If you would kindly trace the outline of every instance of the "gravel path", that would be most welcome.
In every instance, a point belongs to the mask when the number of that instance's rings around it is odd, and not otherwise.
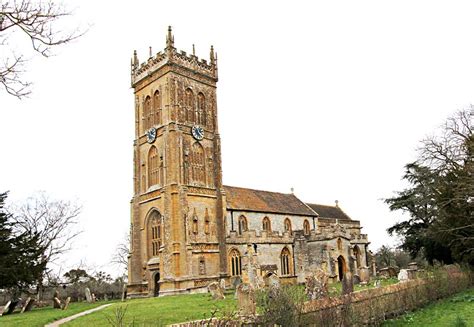
[[[84,311],[74,315],[61,319],[49,324],[45,325],[45,327],[57,327],[64,323],[68,322],[79,317],[89,314],[96,311],[101,310],[113,304],[111,303],[103,305],[89,310]]]

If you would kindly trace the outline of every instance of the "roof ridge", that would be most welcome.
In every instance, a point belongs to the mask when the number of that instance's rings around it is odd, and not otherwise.
[[[297,198],[294,194],[295,193],[285,193],[281,192],[269,191],[257,189],[245,187],[232,186],[228,185],[223,185],[223,187],[230,187],[234,188],[245,189],[255,191],[262,192],[273,193],[287,195],[292,195],[296,197]],[[300,201],[302,202],[301,199]]]

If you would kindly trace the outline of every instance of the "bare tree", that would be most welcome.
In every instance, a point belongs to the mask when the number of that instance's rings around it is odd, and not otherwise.
[[[123,239],[117,246],[114,254],[112,258],[111,262],[121,268],[123,268],[126,273],[128,266],[129,247],[130,241],[130,235],[127,233]]]
[[[69,201],[51,199],[46,193],[40,192],[29,198],[24,202],[18,205],[11,206],[8,211],[12,212],[15,229],[21,233],[26,233],[39,236],[39,243],[43,251],[40,261],[46,267],[57,259],[66,252],[71,249],[72,240],[81,233],[76,226],[78,222],[78,217],[81,211],[81,206]],[[38,277],[38,294],[41,296],[44,278],[48,275],[48,269],[46,268],[42,275]]]
[[[0,0],[0,48],[2,55],[0,66],[0,82],[3,86],[6,92],[19,98],[27,96],[32,91],[30,90],[31,82],[24,80],[22,75],[25,71],[25,65],[27,58],[25,53],[17,53],[13,49],[15,44],[18,44],[25,40],[29,41],[34,52],[46,57],[51,56],[53,47],[70,42],[83,34],[77,29],[70,31],[61,31],[58,27],[58,22],[72,14],[59,5],[50,0],[46,2],[29,0],[17,1],[6,1]]]

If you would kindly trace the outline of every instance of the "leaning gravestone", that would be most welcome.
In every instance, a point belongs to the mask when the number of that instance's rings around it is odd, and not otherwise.
[[[31,310],[36,301],[34,298],[28,298],[25,303],[23,307],[22,308],[21,313],[27,312]]]
[[[0,315],[7,315],[13,313],[13,312],[15,308],[19,302],[19,300],[10,300],[12,301],[8,301],[6,305],[4,306],[3,311]]]
[[[215,282],[213,282],[208,285],[208,290],[211,294],[213,299],[215,300],[220,299],[225,299],[225,297],[223,291],[220,286],[219,283]]]
[[[398,275],[398,277],[397,277],[400,282],[405,282],[409,280],[409,278],[408,271],[405,269],[401,269]]]
[[[254,315],[256,311],[256,305],[255,292],[252,286],[244,283],[239,285],[236,290],[236,293],[238,302],[238,306],[241,314],[245,316],[248,315]]]
[[[86,300],[88,303],[92,303],[93,302],[92,299],[91,293],[89,288],[87,287],[86,286],[85,291]]]
[[[72,297],[68,297],[64,303],[63,307],[62,305],[62,310],[64,310],[68,309],[68,306],[70,302],[71,298]]]
[[[354,288],[353,287],[353,282],[352,273],[350,272],[345,272],[343,276],[342,283],[342,295],[352,293]]]
[[[53,300],[53,308],[57,309],[61,309],[62,308],[60,299],[56,297]]]

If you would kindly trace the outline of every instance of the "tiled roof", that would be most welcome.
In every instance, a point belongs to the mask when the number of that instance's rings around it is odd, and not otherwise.
[[[223,186],[226,192],[227,204],[227,209],[238,210],[243,210],[259,212],[277,213],[312,216],[317,216],[308,206],[298,199],[295,195],[264,191],[228,186]]]
[[[338,207],[334,206],[330,206],[317,204],[313,204],[307,203],[307,205],[317,213],[319,214],[319,217],[324,218],[331,218],[345,220],[351,220],[351,218],[346,214]]]

